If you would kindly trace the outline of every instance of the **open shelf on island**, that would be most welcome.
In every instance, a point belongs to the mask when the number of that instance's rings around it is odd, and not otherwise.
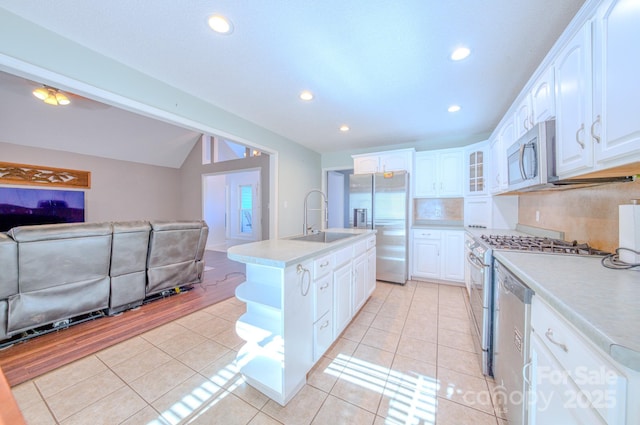
[[[246,341],[257,343],[262,345],[275,337],[281,337],[281,325],[280,321],[275,321],[262,315],[247,312],[240,317],[236,323],[236,331],[239,337]]]
[[[254,344],[248,343],[240,349],[237,358],[241,373],[245,374],[269,388],[278,393],[282,392],[283,384],[283,363],[281,359],[273,358],[267,350],[261,349]]]
[[[280,291],[276,290],[271,286],[249,281],[245,281],[236,288],[236,297],[241,301],[248,303],[255,303],[263,305],[278,311],[281,311],[281,296]]]

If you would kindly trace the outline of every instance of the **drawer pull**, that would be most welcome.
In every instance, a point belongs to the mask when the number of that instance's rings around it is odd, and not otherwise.
[[[319,289],[322,290],[324,290],[328,288],[329,287],[329,283],[327,282],[326,282],[322,285],[321,285]]]
[[[554,341],[553,332],[551,328],[549,328],[545,333],[545,335],[550,342],[560,347],[564,352],[568,352],[568,349],[566,345],[562,343],[560,343],[555,340]]]
[[[329,323],[328,320],[324,322],[320,327],[320,329],[322,329],[328,327]]]
[[[329,265],[329,261],[325,261],[324,263],[320,264],[320,267],[323,268],[328,266]]]

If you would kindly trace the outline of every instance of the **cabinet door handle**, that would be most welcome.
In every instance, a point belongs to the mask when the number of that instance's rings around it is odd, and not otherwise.
[[[592,124],[590,129],[592,138],[598,143],[600,143],[601,139],[601,137],[595,134],[595,130],[596,124],[600,123],[601,117],[602,116],[598,115],[597,116],[593,123]]]
[[[580,139],[580,134],[585,128],[584,122],[583,124],[582,122],[581,126],[576,132],[575,138],[577,143],[579,144],[582,149],[586,148],[585,147],[585,145]]]
[[[327,283],[323,283],[325,284],[321,285],[319,289],[322,290],[324,290],[328,288],[329,286],[329,284]]]
[[[545,333],[546,338],[552,343],[555,345],[559,346],[564,352],[568,352],[568,349],[566,345],[555,340],[553,334],[552,328],[548,328],[548,329]]]
[[[320,329],[322,329],[328,327],[329,323],[328,320],[324,322],[320,327]]]
[[[530,121],[529,117],[525,117],[525,119],[523,121],[523,126],[524,130],[528,130],[529,128],[529,121]]]

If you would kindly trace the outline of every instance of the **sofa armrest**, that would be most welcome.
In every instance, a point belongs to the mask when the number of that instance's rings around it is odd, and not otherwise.
[[[0,300],[5,299],[10,296],[18,293],[18,250],[17,243],[10,237],[0,232]]]

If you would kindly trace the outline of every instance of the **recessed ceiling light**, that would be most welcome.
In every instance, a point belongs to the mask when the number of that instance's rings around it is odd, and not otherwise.
[[[348,125],[341,125],[339,129],[340,129],[341,132],[348,132],[350,129]]]
[[[208,23],[211,29],[218,33],[223,34],[230,34],[233,30],[233,26],[231,22],[225,17],[221,15],[213,15],[209,18]]]
[[[451,113],[460,111],[461,109],[462,108],[458,105],[452,105],[448,108],[448,112],[452,112]]]
[[[306,90],[300,93],[300,99],[305,100],[303,101],[308,101],[312,100],[314,96],[313,95],[310,91]]]
[[[469,56],[470,54],[470,49],[466,47],[459,47],[453,51],[450,57],[452,60],[457,61],[462,60]]]

